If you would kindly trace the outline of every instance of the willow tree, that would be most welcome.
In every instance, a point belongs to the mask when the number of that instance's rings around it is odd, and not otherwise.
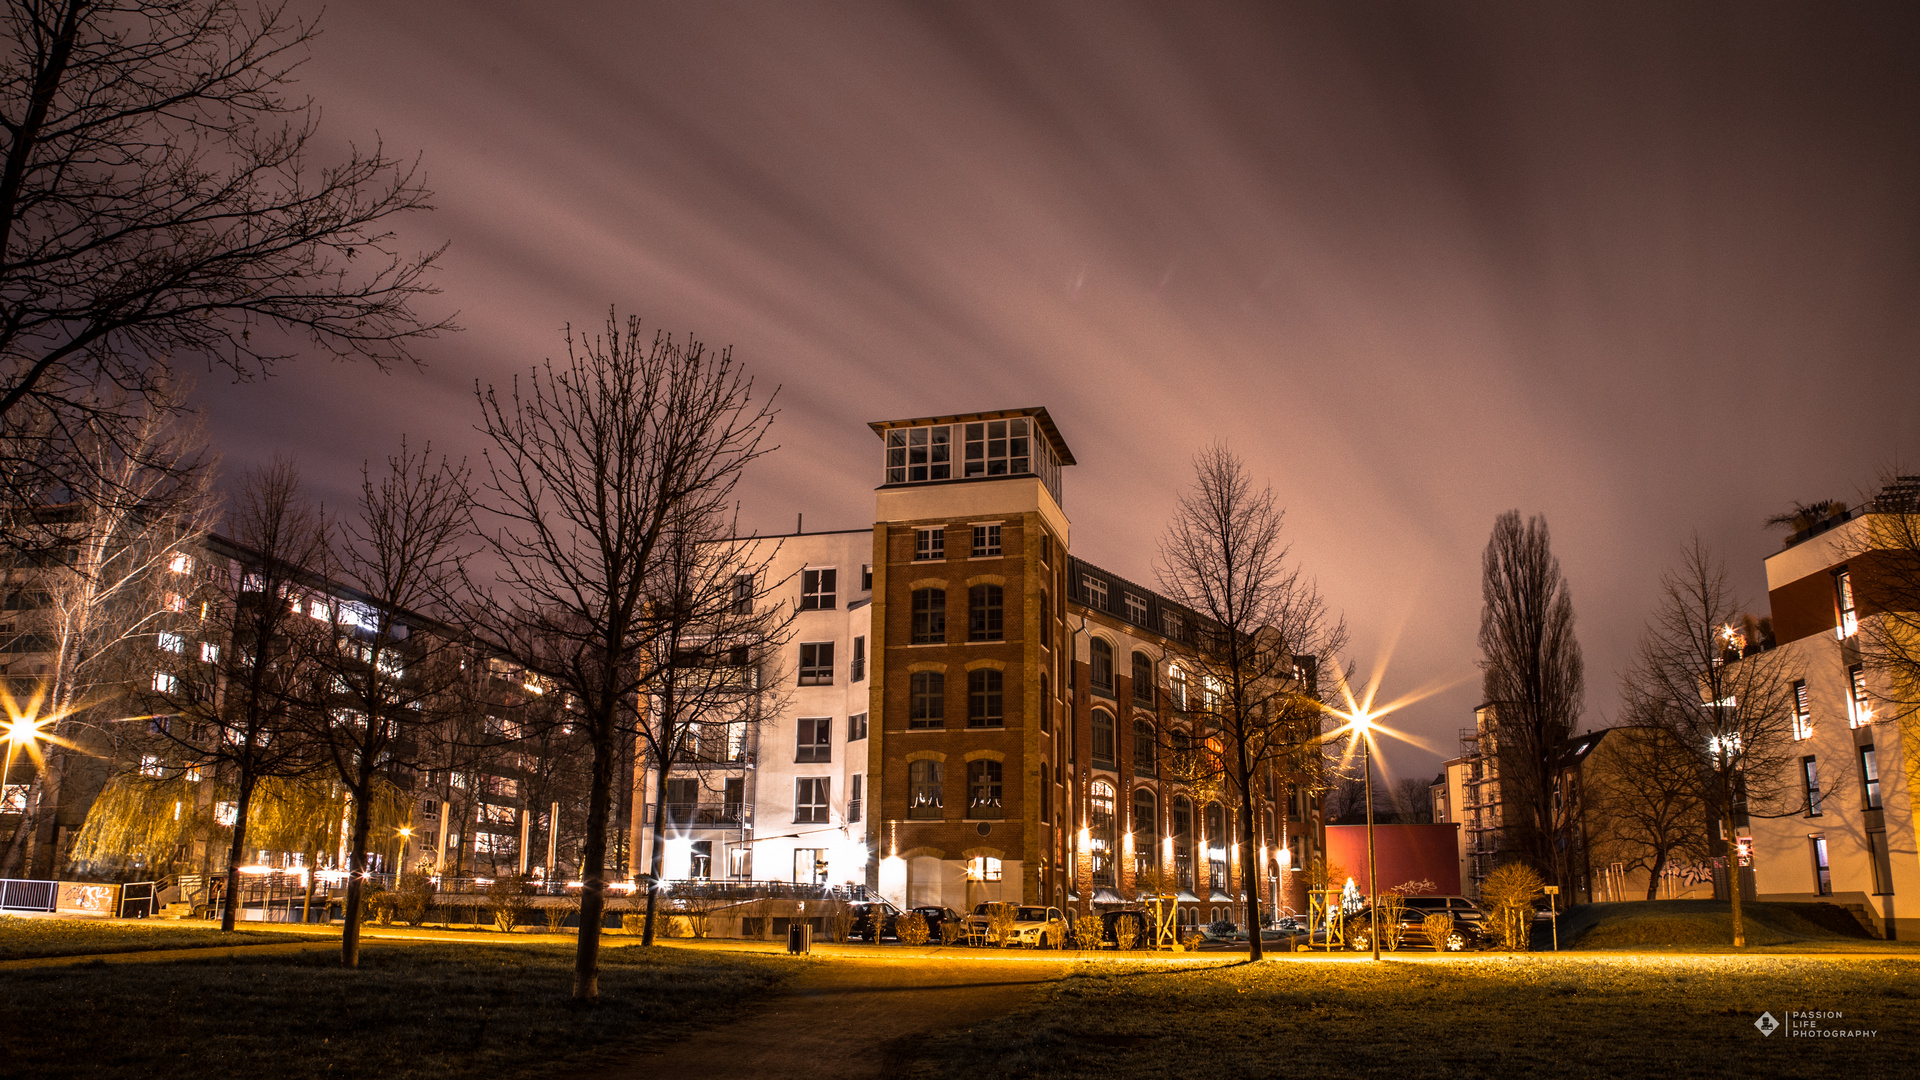
[[[1249,915],[1251,959],[1262,958],[1256,803],[1266,796],[1269,777],[1298,780],[1317,773],[1324,712],[1317,695],[1316,671],[1334,660],[1346,637],[1344,622],[1332,613],[1313,581],[1292,558],[1283,536],[1284,516],[1270,485],[1257,486],[1242,460],[1218,443],[1195,456],[1195,483],[1181,498],[1160,547],[1157,568],[1163,593],[1193,614],[1180,662],[1191,669],[1185,703],[1175,702],[1193,726],[1193,744],[1171,746],[1170,760],[1192,781],[1216,776],[1237,816],[1239,861]]]
[[[610,312],[603,337],[567,336],[567,358],[540,364],[506,391],[477,386],[483,430],[490,440],[479,503],[487,554],[499,570],[493,595],[472,607],[467,621],[490,646],[552,679],[578,710],[573,720],[593,747],[581,871],[584,880],[573,990],[575,1000],[597,1000],[600,932],[605,903],[607,836],[621,745],[655,674],[652,650],[658,626],[649,620],[664,539],[674,523],[724,513],[745,467],[762,455],[773,412],[727,349],[711,353],[701,342],[644,335],[636,318],[621,322]]]

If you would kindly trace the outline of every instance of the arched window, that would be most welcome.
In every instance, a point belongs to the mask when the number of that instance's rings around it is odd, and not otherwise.
[[[1111,644],[1099,637],[1093,637],[1090,641],[1090,680],[1093,691],[1109,696],[1113,695],[1113,653]]]
[[[1132,827],[1135,869],[1136,874],[1150,873],[1157,865],[1159,852],[1157,822],[1157,805],[1154,792],[1147,788],[1136,788],[1133,793],[1132,804]]]
[[[1052,611],[1049,600],[1049,595],[1046,590],[1041,590],[1039,594],[1039,639],[1042,647],[1051,648],[1052,642]]]
[[[1039,727],[1042,732],[1050,733],[1051,729],[1052,699],[1049,673],[1043,671],[1040,675],[1040,694]]]
[[[1186,796],[1176,796],[1172,803],[1170,829],[1174,844],[1175,877],[1180,888],[1190,890],[1193,885],[1193,814],[1191,801]]]
[[[937,672],[914,672],[910,678],[911,697],[908,727],[917,729],[944,728],[944,674]]]
[[[908,818],[917,819],[939,819],[943,817],[943,766],[941,762],[929,760],[919,760],[909,764]]]
[[[1144,652],[1133,652],[1131,663],[1131,670],[1132,697],[1136,703],[1149,708],[1153,707],[1156,699],[1154,663]]]
[[[1224,808],[1217,801],[1207,804],[1205,811],[1206,836],[1204,841],[1207,847],[1209,874],[1208,883],[1211,890],[1216,893],[1225,892],[1227,884],[1227,869],[1226,850],[1228,842]]]
[[[1136,718],[1133,724],[1133,771],[1136,776],[1150,777],[1157,776],[1157,734],[1154,725],[1144,718]]]
[[[1115,726],[1112,714],[1103,709],[1094,709],[1092,715],[1091,757],[1094,765],[1115,768]]]
[[[945,590],[929,588],[914,591],[911,596],[912,614],[912,644],[942,643],[946,640],[945,617]]]
[[[969,641],[1003,641],[1003,589],[1000,585],[980,584],[969,589]]]
[[[1169,673],[1170,706],[1176,711],[1185,711],[1188,707],[1188,683],[1185,671],[1179,665],[1170,665]]]
[[[1115,831],[1115,792],[1111,785],[1103,781],[1097,781],[1089,787],[1088,824],[1090,841],[1089,850],[1092,867],[1092,880],[1095,885],[1111,887],[1115,884],[1112,855]]]
[[[993,669],[977,669],[968,674],[969,693],[968,728],[1002,727],[1004,723],[1003,702],[1003,673]]]
[[[1003,767],[1001,762],[988,759],[981,759],[968,763],[968,802],[967,817],[971,819],[999,819],[1004,817],[1003,796]]]

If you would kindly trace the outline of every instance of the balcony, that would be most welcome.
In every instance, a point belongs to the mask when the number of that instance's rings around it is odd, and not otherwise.
[[[673,826],[738,828],[751,826],[752,821],[751,809],[743,804],[706,804],[669,802],[664,805],[666,823]],[[645,807],[644,822],[649,825],[653,823],[654,807],[649,805]]]

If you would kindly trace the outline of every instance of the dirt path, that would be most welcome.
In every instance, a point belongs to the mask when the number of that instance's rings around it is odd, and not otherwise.
[[[880,1077],[888,1073],[889,1046],[937,1030],[949,1030],[988,1020],[1024,1005],[1036,987],[1066,975],[1069,965],[1007,961],[955,962],[835,958],[823,961],[796,981],[790,992],[658,1052],[638,1054],[628,1063],[603,1073],[603,1080],[681,1076],[717,1080],[772,1080]]]

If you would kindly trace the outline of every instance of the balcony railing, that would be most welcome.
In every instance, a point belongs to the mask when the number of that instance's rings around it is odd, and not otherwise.
[[[667,803],[664,808],[666,822],[670,825],[700,827],[744,827],[752,824],[751,808],[743,804],[729,804]],[[643,817],[644,824],[653,824],[654,806],[647,805]]]

